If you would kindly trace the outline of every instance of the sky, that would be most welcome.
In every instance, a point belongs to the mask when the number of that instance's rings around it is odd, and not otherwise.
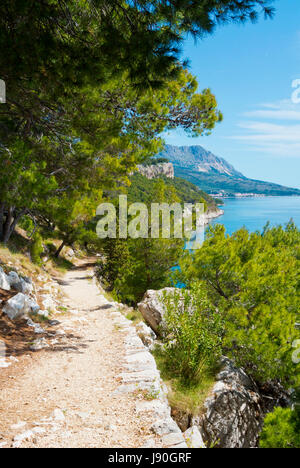
[[[174,131],[166,135],[166,143],[176,145],[200,145],[225,159],[248,177],[300,188],[300,8],[300,0],[278,0],[273,3],[277,10],[274,20],[260,20],[257,24],[237,25],[233,24],[220,27],[213,34],[196,43],[190,37],[184,42],[183,57],[188,58],[190,71],[197,77],[200,89],[210,88],[216,96],[219,108],[224,113],[224,121],[215,128],[210,136],[193,138],[180,131]]]

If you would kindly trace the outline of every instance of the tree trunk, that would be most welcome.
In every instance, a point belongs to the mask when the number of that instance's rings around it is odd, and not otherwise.
[[[58,258],[62,250],[65,245],[65,241],[64,240],[54,255],[57,259]]]
[[[26,214],[26,210],[23,210],[18,213],[14,213],[14,207],[9,207],[6,220],[5,222],[4,229],[3,240],[4,244],[7,244],[11,236],[14,232],[18,222],[22,216]]]
[[[0,203],[0,241],[4,240],[3,239],[4,220],[4,210],[5,206],[4,203]]]
[[[7,244],[10,238],[11,234],[11,227],[13,220],[13,207],[9,207],[7,213],[6,220],[4,225],[3,240],[4,244]]]

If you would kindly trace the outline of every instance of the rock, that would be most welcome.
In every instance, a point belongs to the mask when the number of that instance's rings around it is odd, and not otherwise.
[[[40,309],[40,308],[36,301],[30,298],[28,298],[28,304],[31,310],[31,312],[32,314],[37,315],[39,313]]]
[[[148,290],[145,294],[142,301],[138,304],[138,308],[141,313],[146,321],[157,335],[161,335],[163,330],[165,326],[163,319],[165,312],[165,307],[163,303],[164,297],[166,295],[174,295],[175,292],[181,292],[181,290],[176,288],[165,288],[158,291],[152,290]]]
[[[194,426],[190,428],[183,434],[188,448],[206,448],[201,435],[197,426]]]
[[[55,421],[60,422],[65,421],[65,417],[63,412],[59,409],[56,409],[54,410],[52,415],[55,420]]]
[[[21,318],[25,315],[29,313],[31,309],[30,308],[28,297],[23,294],[24,293],[20,293],[8,300],[3,308],[3,312],[12,320],[16,320]]]
[[[160,436],[165,435],[172,433],[177,433],[182,434],[178,426],[174,420],[170,417],[169,418],[165,418],[160,420],[155,421],[151,427],[152,432]]]
[[[50,295],[45,295],[44,298],[45,298],[42,302],[44,309],[48,310],[46,311],[55,312],[56,310],[56,308],[55,303]]]
[[[110,431],[115,431],[113,432],[117,431],[117,426],[112,424],[107,424],[104,428],[105,430]]]
[[[146,370],[134,372],[122,373],[118,376],[122,379],[122,382],[126,384],[127,383],[148,382],[152,382],[159,381],[160,379],[160,375],[158,370],[156,369],[148,369]]]
[[[138,172],[140,173],[144,176],[149,179],[152,179],[160,177],[163,175],[169,178],[174,179],[175,174],[174,173],[174,167],[172,163],[159,163],[161,164],[145,166],[143,165],[138,165]]]
[[[34,433],[30,430],[28,430],[23,433],[19,434],[14,437],[14,442],[19,442],[28,441],[33,437]]]
[[[127,370],[131,371],[150,370],[156,370],[156,363],[154,357],[147,351],[143,352],[141,352],[134,354],[132,354],[126,357],[127,366]]]
[[[2,357],[0,357],[0,368],[7,368],[12,365],[11,364],[11,363],[6,361],[6,359]]]
[[[149,327],[143,322],[141,322],[136,325],[137,334],[142,341],[144,345],[151,349],[157,337],[153,330]]]
[[[61,324],[59,323],[62,323],[57,320],[50,320],[49,322],[49,326],[53,327],[51,326],[57,326]]]
[[[155,439],[149,439],[144,442],[144,444],[139,448],[154,448],[156,447],[156,443]]]
[[[72,258],[76,255],[75,254],[74,250],[70,248],[66,253],[66,257],[67,256],[71,258]]]
[[[76,413],[78,417],[84,420],[90,417],[90,412],[80,412]]]
[[[33,433],[36,434],[44,434],[46,433],[46,429],[41,427],[34,427],[32,430]]]
[[[46,348],[49,348],[49,346],[45,338],[41,338],[36,340],[35,340],[33,344],[30,346],[30,350],[33,351],[39,351]]]
[[[16,272],[12,271],[11,271],[8,276],[7,278],[11,288],[21,293],[25,294],[29,294],[33,291],[33,287],[31,283],[19,277],[19,276]]]
[[[180,428],[182,432],[185,432],[189,428],[191,423],[192,415],[186,411],[173,407],[171,413],[172,417],[176,422]]]
[[[162,437],[162,442],[165,447],[167,447],[176,446],[176,445],[185,443],[184,437],[183,436],[181,432],[176,432],[178,433],[171,433],[166,435]]]
[[[152,401],[138,401],[136,404],[136,410],[137,414],[150,412],[154,414],[156,417],[161,418],[169,418],[170,416],[170,408],[167,404],[163,404],[160,400],[154,400]]]
[[[4,289],[5,290],[9,290],[11,289],[8,277],[4,272],[2,268],[0,266],[0,288]]]
[[[48,319],[50,314],[49,313],[48,311],[40,310],[38,313],[38,315],[46,319]]]
[[[20,422],[11,426],[11,429],[14,430],[23,429],[27,424],[26,422],[20,421]]]
[[[46,333],[45,331],[39,324],[35,323],[30,319],[28,319],[27,322],[28,326],[34,328],[34,333],[37,334],[42,334]]]
[[[216,444],[217,447],[224,448],[253,448],[257,446],[258,437],[263,423],[263,411],[261,405],[262,401],[258,390],[255,385],[242,369],[237,369],[229,359],[223,358],[222,362],[223,368],[217,378],[218,381],[213,388],[212,395],[206,400],[204,405],[206,412],[201,416],[193,418],[192,424],[197,426],[206,445]]]

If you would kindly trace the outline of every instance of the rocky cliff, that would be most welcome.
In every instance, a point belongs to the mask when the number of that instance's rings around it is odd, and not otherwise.
[[[175,176],[188,180],[209,194],[213,194],[219,196],[234,196],[243,194],[249,196],[258,195],[281,196],[300,196],[300,189],[285,187],[274,183],[257,180],[253,180],[248,178],[238,171],[224,159],[215,155],[209,151],[200,146],[185,146],[179,147],[170,145],[166,145],[165,149],[157,156],[169,160],[174,166]]]
[[[161,164],[145,166],[141,165],[138,166],[138,172],[149,179],[153,179],[161,176],[165,176],[168,178],[174,179],[174,168],[172,163],[161,163]]]

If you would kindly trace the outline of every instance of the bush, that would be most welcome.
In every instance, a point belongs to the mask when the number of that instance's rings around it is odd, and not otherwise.
[[[190,291],[186,290],[171,295],[165,296],[165,301],[166,312],[164,319],[166,324],[167,336],[165,340],[164,352],[167,365],[174,375],[183,383],[189,386],[197,385],[201,379],[202,375],[206,374],[215,367],[220,358],[222,345],[223,325],[221,317],[214,307],[209,301],[205,292],[200,284],[195,284]]]
[[[32,262],[38,265],[40,265],[42,264],[41,255],[42,255],[44,250],[43,248],[42,239],[41,235],[37,232],[36,232],[33,237],[33,242],[31,246],[31,256]]]
[[[260,448],[300,448],[299,411],[290,409],[276,408],[273,413],[268,414],[265,419],[264,427],[261,435],[260,444]]]
[[[188,286],[197,280],[204,283],[209,300],[216,305],[225,322],[226,331],[223,343],[223,353],[234,360],[238,367],[243,367],[248,374],[261,384],[273,380],[281,383],[286,388],[298,386],[300,377],[297,367],[292,361],[293,342],[299,338],[299,331],[295,328],[300,308],[300,285],[299,281],[300,261],[300,230],[291,222],[285,227],[265,228],[263,232],[250,233],[244,228],[230,236],[226,235],[223,225],[212,228],[202,248],[197,251],[181,264],[182,278],[179,279]]]

